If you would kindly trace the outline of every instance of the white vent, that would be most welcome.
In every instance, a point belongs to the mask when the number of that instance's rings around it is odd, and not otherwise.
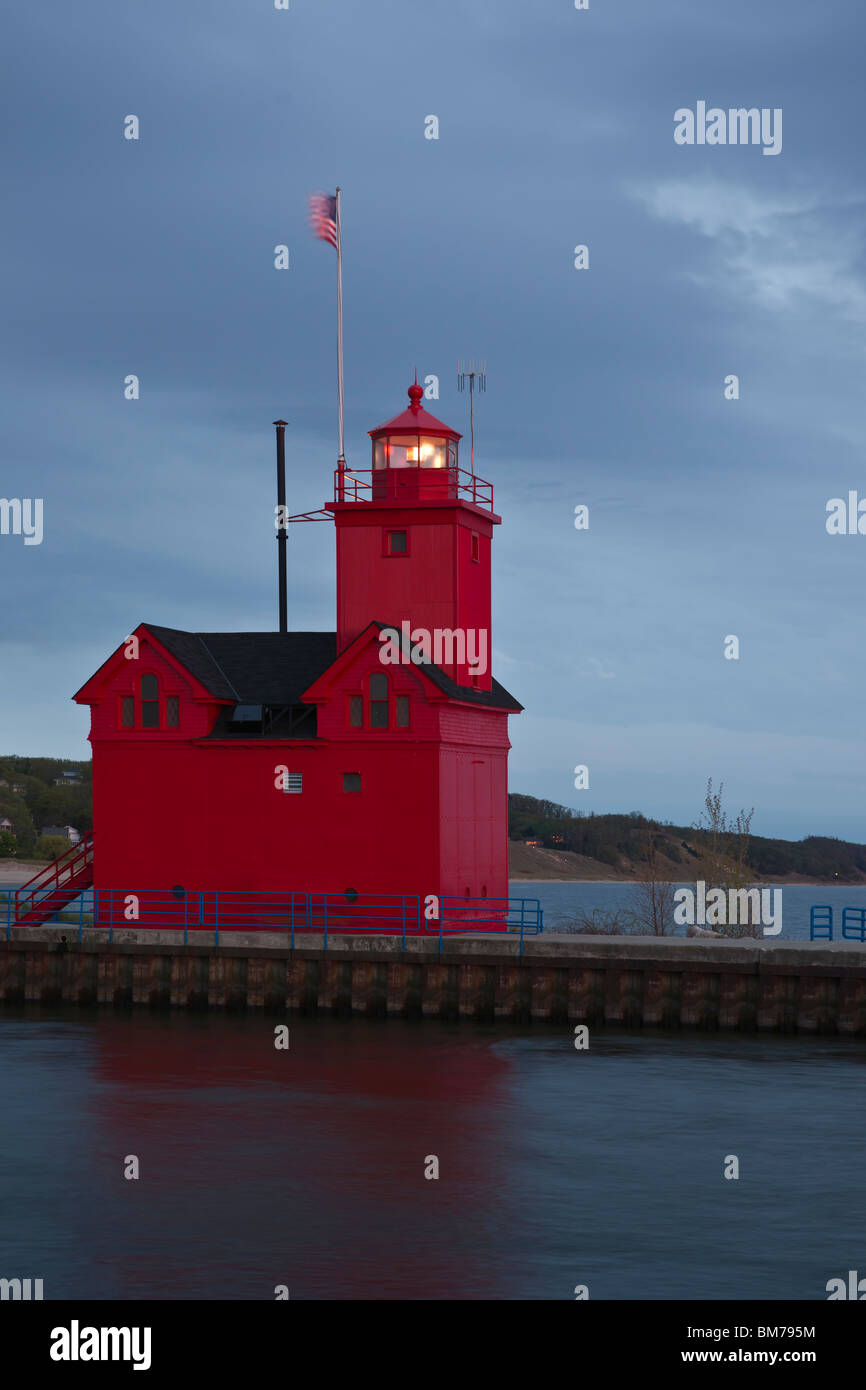
[[[303,773],[294,772],[286,773],[284,789],[285,793],[293,793],[298,794],[303,792]]]

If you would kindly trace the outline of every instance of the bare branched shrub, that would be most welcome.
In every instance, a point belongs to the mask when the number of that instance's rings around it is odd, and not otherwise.
[[[720,783],[717,791],[713,790],[713,779],[709,777],[704,802],[704,812],[692,828],[701,834],[697,847],[699,856],[695,871],[697,880],[704,880],[707,889],[721,889],[729,903],[729,889],[739,890],[755,884],[748,861],[751,822],[754,814],[754,807],[748,811],[742,808],[732,820],[722,805],[724,784]],[[760,925],[751,922],[741,923],[729,923],[712,928],[720,934],[731,937],[755,937],[761,934]]]
[[[557,924],[556,930],[569,933],[610,936],[619,935],[646,934],[646,930],[631,910],[626,908],[612,909],[595,908],[590,912],[578,911],[572,919],[566,922]]]
[[[675,885],[666,879],[659,851],[659,828],[649,823],[642,838],[641,856],[636,865],[636,877],[629,896],[630,910],[636,921],[645,932],[657,936],[664,936],[674,931]]]

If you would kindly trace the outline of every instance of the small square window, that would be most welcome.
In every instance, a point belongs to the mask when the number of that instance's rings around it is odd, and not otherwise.
[[[303,792],[303,774],[298,772],[287,772],[285,778],[283,790],[288,794],[299,794]]]
[[[479,536],[475,533],[471,533],[471,557],[472,561],[479,562]]]
[[[409,696],[397,696],[395,699],[395,725],[399,728],[405,728],[409,727]]]
[[[404,530],[395,530],[386,532],[386,550],[388,555],[405,555],[407,552],[407,532]]]
[[[349,723],[350,727],[357,728],[363,727],[363,700],[361,696],[349,696]]]
[[[166,723],[168,727],[179,727],[179,697],[167,697],[166,702]]]
[[[356,772],[342,774],[343,789],[344,793],[360,793],[361,789],[361,774]]]
[[[121,725],[125,728],[130,728],[134,727],[134,697],[122,697],[121,702]]]

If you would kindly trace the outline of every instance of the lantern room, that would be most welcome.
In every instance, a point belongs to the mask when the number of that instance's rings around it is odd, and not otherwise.
[[[369,431],[372,442],[372,498],[377,501],[434,500],[438,498],[456,498],[458,490],[458,445],[461,435],[427,412],[421,405],[424,390],[416,381],[408,389],[410,404],[407,410],[376,429]]]

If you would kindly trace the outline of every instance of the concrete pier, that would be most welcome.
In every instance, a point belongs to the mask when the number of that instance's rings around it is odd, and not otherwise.
[[[551,933],[519,942],[514,936],[471,935],[445,938],[440,955],[438,938],[402,938],[373,935],[331,937],[296,935],[293,950],[284,937],[257,932],[221,934],[218,944],[199,933],[189,946],[172,932],[122,931],[110,943],[105,933],[87,932],[81,944],[67,928],[68,951],[56,952],[62,927],[21,929],[0,946],[0,1003],[34,1002],[129,1007],[208,1009],[260,1009],[280,1014],[293,1013],[550,1022],[866,1036],[866,945],[846,943],[577,936]]]

